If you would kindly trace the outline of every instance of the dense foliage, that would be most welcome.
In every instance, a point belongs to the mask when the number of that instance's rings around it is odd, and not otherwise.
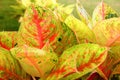
[[[95,9],[92,18],[87,12],[78,0],[74,3],[64,7],[64,4],[60,4],[54,0],[32,0],[34,1],[26,0],[21,0],[21,5],[25,7],[20,9],[25,10],[24,14],[21,13],[20,24],[19,30],[14,32],[10,31],[6,31],[0,32],[0,80],[56,80],[74,80],[78,79],[83,80],[110,80],[116,77],[115,76],[120,74],[120,58],[119,60],[120,52],[120,19],[117,12],[108,5],[102,1]]]

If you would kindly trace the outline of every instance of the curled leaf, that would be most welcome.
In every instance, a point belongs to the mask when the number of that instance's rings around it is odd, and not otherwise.
[[[107,48],[99,46],[100,45],[95,44],[91,44],[87,43],[89,44],[80,44],[72,47],[64,51],[60,58],[59,59],[58,65],[57,66],[51,73],[48,77],[47,80],[74,80],[81,77],[86,74],[92,71],[100,65],[105,59],[107,55]]]
[[[99,3],[97,7],[95,9],[93,13],[92,20],[93,21],[93,25],[97,25],[95,24],[102,20],[111,18],[116,17],[118,17],[118,13],[114,10],[107,4],[103,2],[102,2],[100,3]]]
[[[17,42],[16,43],[16,38],[17,32],[13,31],[15,32],[10,32],[4,31],[6,32],[0,32],[0,47],[4,48],[8,50],[9,50],[15,46]]]
[[[23,45],[25,46],[18,47],[11,49],[11,52],[14,57],[18,60],[22,67],[26,72],[32,76],[44,78],[45,76],[49,74],[52,69],[58,61],[58,59],[55,53],[54,52],[46,51],[36,48],[32,47],[28,47],[27,45]]]

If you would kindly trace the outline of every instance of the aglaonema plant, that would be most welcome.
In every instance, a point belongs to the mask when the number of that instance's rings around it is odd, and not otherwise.
[[[120,74],[120,62],[119,58],[120,54],[120,45],[119,47],[120,41],[120,18],[117,18],[118,14],[109,6],[103,2],[99,4],[93,13],[92,21],[87,12],[80,3],[79,0],[77,0],[75,4],[70,5],[66,6],[60,4],[55,0],[33,0],[32,2],[29,0],[22,0],[21,2],[25,9],[24,17],[22,15],[20,22],[21,24],[18,31],[13,32],[7,31],[0,32],[0,79],[3,80],[39,80],[77,80],[109,80],[113,79],[116,74]],[[79,17],[79,18],[74,15],[73,12],[74,10]]]

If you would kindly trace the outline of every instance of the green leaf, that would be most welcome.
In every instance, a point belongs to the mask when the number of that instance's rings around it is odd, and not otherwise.
[[[107,4],[103,2],[102,2],[100,3],[99,3],[93,12],[92,21],[93,21],[93,25],[97,25],[95,24],[102,20],[111,18],[116,17],[118,17],[118,13],[114,10]]]
[[[0,78],[4,80],[25,80],[23,79],[28,80],[30,80],[31,77],[25,72],[24,71],[19,64],[17,60],[13,58],[13,57],[8,50],[5,49],[0,47]]]
[[[95,44],[91,44],[87,43],[89,44],[80,44],[72,47],[64,51],[60,58],[59,59],[58,65],[57,66],[51,73],[46,80],[74,80],[81,77],[86,74],[92,71],[100,65],[105,59],[107,55],[107,48],[99,46],[100,45]]]
[[[61,22],[55,14],[50,10],[46,8],[42,8],[39,6],[34,6],[36,7],[31,7],[27,9],[22,21],[21,24],[20,28],[18,32],[18,45],[20,46],[26,44],[30,46],[36,47],[41,49],[46,43],[47,42],[49,42],[55,52],[59,55],[67,48],[72,46],[76,44],[77,44],[77,40],[75,35],[71,29],[65,24]]]
[[[78,40],[80,43],[85,42],[94,42],[95,40],[95,36],[93,32],[87,25],[76,18],[74,16],[70,15],[70,17],[69,15],[65,21],[65,22],[68,26],[69,27],[70,27],[76,35],[78,39]]]
[[[30,47],[26,45],[20,47],[18,47],[11,49],[11,52],[14,57],[18,60],[22,67],[26,72],[32,76],[36,77],[40,77],[43,78],[49,74],[52,69],[58,61],[58,58],[54,52],[45,50],[37,49],[39,48]],[[46,47],[45,49],[47,49]]]
[[[115,46],[120,45],[120,18],[112,18],[110,19],[104,20],[98,23],[93,29],[94,32],[96,36],[96,40],[98,44],[105,46],[110,46],[108,47],[113,46]]]
[[[6,32],[2,31],[4,32],[0,32],[0,47],[4,48],[8,50],[9,50],[15,46],[16,44],[16,38],[17,32],[15,31],[11,32],[13,31],[9,32],[11,31],[4,31]]]

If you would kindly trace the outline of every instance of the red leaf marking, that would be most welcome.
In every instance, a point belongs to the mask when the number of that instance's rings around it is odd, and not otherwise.
[[[52,71],[50,75],[52,76],[56,75],[57,76],[65,72],[66,72],[66,71],[65,67],[63,67],[54,71]]]
[[[57,34],[55,34],[51,36],[49,40],[51,43],[57,36]]]
[[[89,80],[99,80],[97,79],[101,80],[105,80],[96,72],[94,73],[93,73],[86,79]]]
[[[14,47],[15,43],[15,33],[11,35],[12,41],[12,49]]]
[[[67,76],[76,72],[76,69],[71,68],[69,69],[68,67],[68,70],[72,70],[63,77],[67,77]]]
[[[0,67],[0,71],[4,71],[5,73],[11,75],[9,76],[13,76],[19,80],[25,80],[23,79],[19,76],[13,72],[10,71],[6,69],[1,66]],[[8,77],[8,79],[9,79],[9,78]]]
[[[2,43],[1,38],[0,36],[0,46],[8,50],[10,50],[10,48],[6,45]]]
[[[102,70],[101,71],[105,76],[106,77],[108,78],[110,75],[112,71],[111,70],[113,62],[113,58],[112,60],[108,55],[107,57],[109,58],[106,59],[107,61],[103,63],[98,67],[100,69],[98,70]]]
[[[37,70],[39,73],[41,77],[43,77],[43,73],[42,72],[44,71],[40,70],[40,69],[38,65],[33,59],[28,56],[27,46],[25,44],[25,57],[32,63],[30,64],[34,64],[33,65]]]
[[[3,80],[1,77],[0,80]]]
[[[104,20],[105,15],[104,6],[104,2],[102,0],[102,20]]]
[[[55,26],[56,25],[52,24],[45,26],[41,26],[40,23],[44,21],[46,20],[44,20],[39,18],[39,16],[37,10],[35,10],[34,6],[33,8],[33,14],[34,12],[33,18],[33,22],[36,24],[38,36],[37,38],[39,45],[40,43],[39,48],[41,49],[45,44],[44,40],[47,38],[50,33],[50,28],[55,28]],[[56,38],[57,34],[53,34],[50,38],[49,41],[51,42]],[[47,29],[47,30],[46,31],[46,29]]]
[[[91,63],[98,63],[98,62],[102,57],[106,51],[105,51],[97,58],[95,58],[95,54],[93,54],[93,55],[89,61],[88,62],[88,63],[81,64],[77,69],[79,70],[77,71],[82,71],[87,67],[91,67]]]
[[[34,7],[32,8],[33,10],[33,14],[34,12],[33,18],[34,16],[33,21],[35,24],[36,24],[38,36],[38,43],[40,44],[39,48],[41,49],[44,45],[42,33],[42,26],[40,24],[43,20],[39,18],[39,16],[37,10],[36,11]]]
[[[108,44],[107,42],[106,46],[110,47],[116,40],[120,38],[120,34],[116,36],[116,37],[109,40],[108,39]]]

